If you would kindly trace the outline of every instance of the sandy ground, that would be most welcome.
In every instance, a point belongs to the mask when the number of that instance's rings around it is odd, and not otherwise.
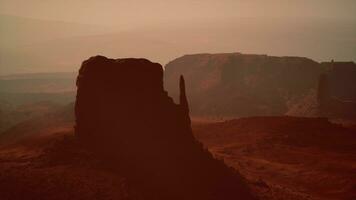
[[[293,118],[273,117],[271,118],[249,118],[217,123],[204,124],[193,124],[193,128],[197,138],[203,142],[217,157],[223,159],[229,165],[239,170],[250,182],[262,199],[293,199],[338,200],[343,199],[347,200],[356,199],[356,131],[350,130],[322,121],[312,121],[300,122]]]
[[[242,175],[247,179],[252,189],[261,200],[351,200],[356,199],[356,132],[322,120],[318,121],[281,117],[271,117],[269,118],[244,118],[225,122],[207,120],[193,121],[193,130],[197,138],[219,159],[224,159],[225,163],[239,170]],[[72,124],[52,124],[42,129],[38,129],[18,142],[0,146],[0,197],[5,200],[26,199],[140,199],[139,194],[129,186],[123,175],[118,174],[104,168],[99,163],[91,162],[89,158],[76,160],[70,163],[64,162],[49,162],[45,159],[49,149],[55,146],[56,142],[73,135]],[[75,157],[76,152],[69,152]],[[57,160],[61,160],[60,156]]]

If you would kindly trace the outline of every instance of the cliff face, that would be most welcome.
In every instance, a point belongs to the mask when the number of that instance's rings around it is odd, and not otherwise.
[[[165,85],[168,91],[173,97],[177,96],[176,87],[174,82],[180,74],[184,75],[188,83],[187,87],[190,88],[187,94],[189,98],[193,114],[201,115],[230,116],[271,115],[279,115],[284,114],[289,110],[291,102],[308,94],[311,88],[315,88],[317,84],[317,78],[323,70],[319,63],[306,58],[296,57],[278,57],[262,55],[252,55],[236,53],[228,54],[207,54],[187,55],[176,59],[169,63],[165,67]]]
[[[329,70],[320,76],[318,86],[318,95],[319,115],[328,117],[349,118],[356,118],[356,64],[352,62],[330,62],[321,64]]]
[[[124,173],[131,185],[141,192],[143,199],[235,199],[253,199],[240,175],[226,166],[223,162],[214,159],[208,151],[204,150],[201,144],[193,137],[190,124],[188,102],[185,95],[185,85],[183,77],[180,78],[180,104],[175,104],[163,89],[163,70],[161,65],[144,59],[108,59],[101,56],[97,56],[84,61],[78,75],[77,84],[78,88],[75,109],[76,121],[75,132],[79,140],[106,160],[107,164]]]

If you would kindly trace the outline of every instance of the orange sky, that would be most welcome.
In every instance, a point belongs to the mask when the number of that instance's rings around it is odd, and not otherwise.
[[[69,71],[75,71],[82,61],[90,56],[99,54],[117,58],[124,57],[144,57],[163,64],[185,54],[204,53],[222,53],[235,52],[261,54],[280,56],[297,56],[306,57],[319,61],[356,61],[356,0],[350,0],[199,0],[60,0],[0,0],[0,31],[2,35],[0,39],[0,74],[24,72]]]
[[[55,0],[0,0],[0,14],[6,14],[17,15],[45,19],[51,19],[75,22],[100,24],[120,26],[122,28],[130,28],[138,26],[165,23],[168,21],[206,21],[214,19],[248,17],[252,17],[261,19],[268,18],[327,18],[350,19],[356,20],[356,0],[296,0],[292,1],[288,0],[197,0],[137,0],[63,0],[59,1]]]

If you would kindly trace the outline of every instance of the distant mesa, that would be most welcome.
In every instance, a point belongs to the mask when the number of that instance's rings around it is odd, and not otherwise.
[[[310,59],[302,57],[292,57],[288,56],[282,57],[263,55],[232,53],[223,53],[219,54],[200,54],[186,55],[178,58],[172,61],[165,66],[165,75],[164,79],[166,88],[173,98],[177,100],[179,95],[177,93],[175,81],[182,73],[187,82],[189,102],[192,115],[204,117],[224,117],[265,116],[289,115],[302,116],[319,116],[317,96],[318,81],[321,74],[326,74],[329,78],[333,93],[332,97],[344,101],[354,101],[356,93],[355,88],[356,77],[355,73],[356,65],[352,62],[335,62],[331,71],[331,63],[319,63]],[[344,114],[345,109],[339,108],[330,115],[325,115],[328,117],[342,117],[349,114]]]
[[[189,89],[187,95],[190,101],[191,109],[193,115],[204,116],[228,116],[232,117],[253,116],[283,115],[289,110],[290,106],[289,101],[302,97],[309,92],[309,90],[317,84],[317,80],[322,70],[320,64],[308,58],[296,57],[280,57],[261,55],[234,53],[224,53],[220,54],[200,54],[186,55],[178,58],[172,61],[165,66],[165,85],[169,93],[176,99],[178,95],[175,88],[174,80],[183,74],[187,81],[187,86]]]
[[[75,133],[79,140],[87,146],[107,159],[105,160],[126,174],[131,185],[142,192],[143,199],[202,199],[207,200],[254,199],[241,176],[235,171],[228,167],[221,161],[216,159],[193,137],[190,122],[188,102],[186,98],[184,77],[180,77],[180,103],[176,105],[163,88],[163,69],[161,65],[145,59],[111,59],[101,56],[94,56],[82,63],[77,80],[77,96],[75,106],[75,112],[76,120]]]

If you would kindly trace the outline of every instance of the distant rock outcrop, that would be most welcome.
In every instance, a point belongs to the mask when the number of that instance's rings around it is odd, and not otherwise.
[[[297,99],[293,102],[288,103],[290,104],[289,110],[285,113],[285,115],[289,116],[308,117],[316,117],[320,116],[318,113],[318,109],[317,92],[315,89],[311,89],[309,93],[304,96]]]
[[[352,62],[335,62],[333,61],[331,62],[322,63],[328,70],[320,76],[318,84],[318,112],[320,116],[328,117],[341,118],[356,118],[356,64]]]
[[[296,57],[279,57],[263,55],[255,55],[235,53],[227,53],[225,54],[205,54],[187,55],[176,59],[172,61],[165,66],[165,85],[168,91],[174,98],[178,97],[176,86],[174,82],[182,73],[186,79],[189,90],[187,94],[189,98],[192,112],[194,115],[213,116],[226,116],[234,117],[264,115],[281,115],[287,113],[300,100],[310,93],[310,89],[316,89],[318,76],[323,72],[323,67],[318,63],[308,58]]]
[[[214,159],[210,153],[193,137],[190,123],[188,103],[185,94],[185,85],[183,77],[180,78],[180,104],[175,104],[163,89],[163,70],[160,64],[151,62],[145,59],[109,59],[102,56],[97,56],[84,61],[78,75],[77,84],[78,88],[75,109],[76,120],[75,133],[79,141],[105,158],[105,162],[126,175],[130,185],[141,192],[139,199],[184,199],[205,200],[254,199],[250,193],[241,176],[236,172],[228,167],[221,161]]]

